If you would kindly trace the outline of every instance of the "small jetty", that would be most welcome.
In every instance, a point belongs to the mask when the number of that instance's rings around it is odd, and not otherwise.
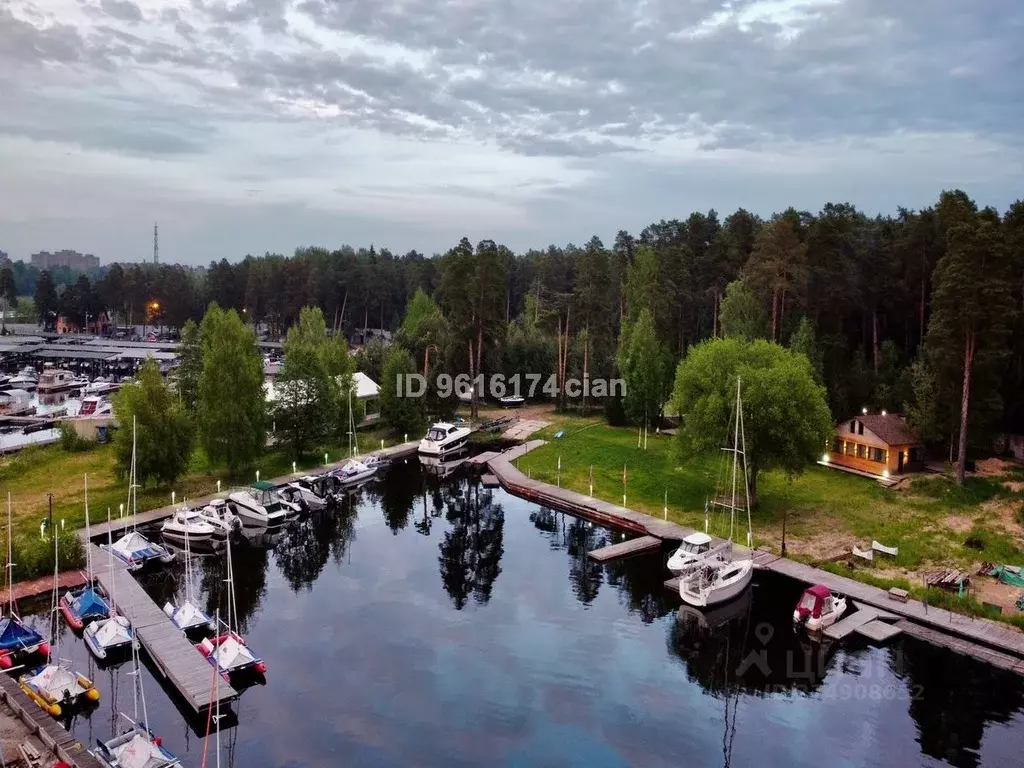
[[[114,604],[120,613],[129,619],[141,644],[161,674],[180,694],[189,707],[197,714],[215,705],[211,695],[211,665],[148,595],[119,561],[115,561],[112,570],[100,569],[96,578],[108,595],[112,595]],[[239,694],[225,681],[219,685],[219,703],[224,707]],[[97,562],[106,556],[106,552],[90,543],[93,548],[92,559]]]
[[[657,537],[648,535],[631,539],[590,551],[587,556],[598,562],[606,562],[617,559],[659,550],[663,544],[663,540]]]
[[[56,758],[63,761],[73,768],[103,768],[102,764],[88,752],[87,747],[83,745],[59,724],[52,716],[45,712],[20,688],[15,680],[6,674],[0,674],[0,696],[11,710]]]
[[[986,661],[1024,676],[1024,633],[987,619],[971,617],[893,594],[886,590],[803,563],[782,557],[764,549],[751,552],[757,568],[779,573],[806,584],[823,584],[833,592],[846,595],[866,612],[848,626],[856,625],[853,631],[876,642],[882,642],[901,633]],[[511,463],[545,442],[533,440],[508,450],[488,462],[488,469],[508,492],[547,507],[558,509],[611,528],[665,541],[679,541],[695,531],[684,526],[660,519],[573,491],[528,478]],[[664,581],[665,587],[678,595],[679,578]],[[838,632],[843,622],[844,618],[831,628]],[[866,608],[872,609],[874,613],[868,620]],[[734,545],[737,551],[747,551],[741,545]]]
[[[834,640],[841,640],[855,632],[874,640],[887,634],[881,627],[885,627],[892,632],[887,635],[891,637],[901,633],[900,629],[885,623],[884,619],[895,621],[898,616],[852,601],[852,606],[856,609],[854,613],[849,613],[834,624],[823,630],[824,636]]]

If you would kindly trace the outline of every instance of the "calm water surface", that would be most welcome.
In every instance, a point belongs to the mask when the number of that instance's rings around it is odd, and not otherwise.
[[[338,511],[304,520],[278,538],[233,548],[238,607],[249,644],[269,665],[267,684],[247,690],[224,723],[222,764],[238,768],[319,766],[476,765],[529,766],[1024,766],[1024,687],[1019,679],[908,638],[881,649],[854,639],[823,650],[800,640],[789,620],[801,586],[763,573],[749,596],[708,617],[685,612],[665,587],[662,553],[603,566],[589,562],[585,551],[618,539],[620,535],[459,478],[441,483],[412,463],[394,468],[386,481],[368,486]],[[104,695],[98,709],[70,724],[82,741],[109,737],[118,711],[132,713],[130,665],[98,671],[81,641],[65,629],[60,652],[93,674]],[[202,765],[205,722],[188,724],[169,693],[146,669],[144,676],[150,725],[189,766]],[[224,557],[208,557],[196,564],[195,589],[211,614],[223,596]],[[145,586],[159,602],[183,589],[182,567],[144,576]]]

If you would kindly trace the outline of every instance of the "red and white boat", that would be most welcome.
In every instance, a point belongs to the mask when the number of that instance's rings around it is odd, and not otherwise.
[[[837,594],[833,594],[827,586],[819,584],[806,589],[798,602],[794,611],[793,618],[795,624],[804,626],[809,632],[818,632],[830,626],[840,619],[847,609],[847,601],[845,597]]]

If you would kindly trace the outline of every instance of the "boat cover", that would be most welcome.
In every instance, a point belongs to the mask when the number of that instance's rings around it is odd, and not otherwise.
[[[158,549],[142,535],[136,532],[131,532],[122,537],[112,545],[114,552],[129,560],[144,560],[159,556],[163,553]]]
[[[148,738],[140,733],[136,732],[132,739],[125,744],[111,749],[111,754],[116,758],[118,768],[162,768],[173,763],[168,758],[168,753]]]
[[[75,698],[88,690],[79,683],[77,674],[64,666],[49,664],[41,669],[37,674],[27,677],[26,681],[29,685],[53,700],[59,700],[63,698],[66,690]]]
[[[109,614],[109,607],[104,598],[92,587],[87,587],[71,601],[71,611],[81,619],[106,618]]]
[[[132,638],[127,620],[120,617],[113,617],[97,624],[97,628],[93,632],[93,638],[98,646],[106,649],[122,645],[131,642]]]
[[[175,609],[170,603],[166,604],[164,610],[178,628],[184,630],[208,624],[212,621],[208,616],[189,601],[185,601],[184,603]]]
[[[221,669],[228,671],[240,669],[253,664],[256,660],[248,648],[229,636],[216,647],[214,653],[217,663]]]
[[[0,650],[10,651],[35,646],[42,642],[42,637],[39,633],[23,624],[17,617],[8,616],[0,619]]]

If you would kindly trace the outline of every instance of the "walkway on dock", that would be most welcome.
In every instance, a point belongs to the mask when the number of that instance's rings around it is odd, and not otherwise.
[[[213,668],[209,662],[171,621],[157,604],[152,600],[120,561],[115,560],[113,570],[102,568],[96,574],[97,579],[108,595],[112,596],[116,609],[130,621],[137,637],[159,671],[182,696],[185,702],[197,713],[204,711],[214,703],[211,699]],[[223,682],[219,686],[220,703],[225,705],[239,694],[229,685]],[[90,544],[93,549],[91,555],[95,563],[106,557],[106,553],[97,546]]]
[[[0,674],[0,696],[8,706],[27,726],[50,752],[74,768],[103,768],[102,764],[88,752],[88,745],[83,745],[54,719],[29,698],[13,678],[6,674]]]
[[[893,600],[886,590],[763,551],[758,549],[753,554],[756,567],[783,574],[808,584],[822,584],[861,603],[904,618],[900,625],[907,633],[959,651],[966,644],[976,645],[981,653],[989,649],[1015,661],[1024,675],[1024,634],[1011,627],[987,619],[970,617],[909,599],[905,603]],[[507,491],[545,506],[552,507],[607,526],[669,541],[679,541],[695,531],[686,527],[526,477],[511,462],[544,443],[538,440],[510,449],[488,463],[489,469]],[[915,624],[927,631],[915,633],[907,630],[902,624]],[[734,545],[737,551],[745,551],[744,547]],[[1014,665],[1001,665],[1013,669]]]

